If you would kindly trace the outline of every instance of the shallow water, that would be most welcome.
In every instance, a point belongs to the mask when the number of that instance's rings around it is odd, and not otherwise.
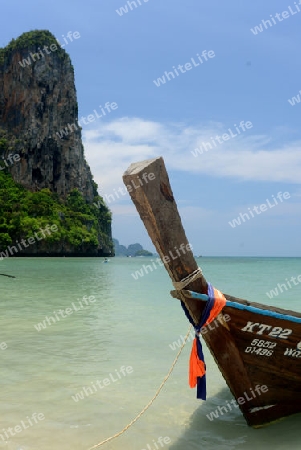
[[[8,349],[0,350],[1,366],[0,370],[1,380],[0,401],[1,407],[0,448],[12,450],[84,450],[119,431],[137,415],[153,396],[168,371],[177,352],[169,346],[187,333],[189,326],[177,301],[169,296],[172,285],[164,269],[158,266],[151,272],[136,280],[130,275],[152,261],[148,258],[111,258],[109,265],[96,258],[14,258],[1,261],[1,273],[15,275],[16,279],[0,277],[0,343],[5,342]],[[209,352],[205,348],[208,400],[204,402],[195,399],[195,391],[190,389],[187,382],[187,373],[190,344],[187,344],[172,375],[154,404],[131,429],[118,438],[100,447],[105,449],[154,450],[161,448],[176,450],[203,449],[300,449],[300,415],[293,416],[263,429],[253,430],[247,426],[238,408],[212,421],[205,415],[233,398]],[[207,279],[224,292],[258,302],[300,311],[301,284],[291,288],[270,300],[266,294],[279,283],[285,283],[287,278],[301,274],[300,258],[200,258],[199,262]],[[38,332],[35,326],[47,317],[49,322]],[[32,413],[42,413],[45,418],[34,423]],[[64,318],[60,315],[59,310],[69,308],[72,312]],[[8,429],[19,425],[18,432],[10,437]],[[157,442],[160,437],[169,438],[170,443],[161,445]],[[91,302],[82,300],[86,296],[96,296]],[[81,392],[82,399],[75,396]]]

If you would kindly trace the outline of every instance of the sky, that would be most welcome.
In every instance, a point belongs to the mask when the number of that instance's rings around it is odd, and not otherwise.
[[[132,162],[163,156],[188,240],[192,245],[194,254],[208,256],[301,256],[300,224],[301,220],[301,60],[300,56],[301,28],[301,1],[287,0],[272,0],[249,2],[234,0],[230,2],[190,0],[137,0],[130,2],[123,0],[69,0],[48,2],[11,0],[1,6],[1,48],[24,32],[36,29],[49,29],[64,46],[74,65],[80,117],[95,114],[95,121],[83,126],[83,140],[86,157],[99,188],[113,214],[113,236],[125,245],[138,242],[150,251],[154,248],[128,194],[116,196],[118,189],[123,187],[122,175]],[[107,102],[118,105],[100,119],[96,117]],[[68,31],[80,33],[80,37],[71,41],[67,36]]]

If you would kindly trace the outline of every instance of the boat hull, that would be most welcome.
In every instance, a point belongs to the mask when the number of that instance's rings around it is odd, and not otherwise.
[[[301,412],[301,314],[240,300],[226,295],[227,302],[222,312],[215,321],[202,330],[201,334],[213,356],[248,424],[255,427],[270,423],[282,417]],[[188,302],[197,298],[199,294],[186,292],[185,296]]]

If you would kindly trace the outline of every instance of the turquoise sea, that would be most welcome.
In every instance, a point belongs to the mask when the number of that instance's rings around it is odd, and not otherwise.
[[[165,269],[159,266],[151,272],[135,280],[131,274],[151,262],[151,258],[111,258],[107,265],[101,258],[11,258],[1,261],[0,272],[16,276],[15,279],[0,276],[0,419],[0,449],[19,450],[85,450],[121,430],[140,412],[153,396],[167,373],[177,353],[170,345],[188,332],[189,325],[178,302],[169,295],[172,286]],[[206,415],[233,398],[213,359],[204,345],[207,368],[207,402],[196,400],[196,392],[188,387],[188,365],[191,343],[187,343],[171,377],[150,409],[123,435],[99,448],[110,450],[157,450],[162,448],[173,450],[229,450],[252,449],[297,450],[301,448],[300,425],[301,415],[292,416],[263,429],[248,428],[238,408],[210,422]],[[301,274],[301,258],[213,258],[205,257],[198,259],[206,278],[223,292],[258,302],[301,311],[301,283],[271,299],[265,294],[277,285]],[[44,321],[45,328],[38,331],[36,325]],[[68,314],[60,315],[59,311],[68,309]]]

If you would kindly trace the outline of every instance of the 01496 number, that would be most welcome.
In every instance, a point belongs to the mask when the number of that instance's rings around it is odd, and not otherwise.
[[[246,353],[254,353],[258,355],[267,356],[271,356],[273,354],[273,350],[271,350],[267,348],[247,347],[245,350]]]

